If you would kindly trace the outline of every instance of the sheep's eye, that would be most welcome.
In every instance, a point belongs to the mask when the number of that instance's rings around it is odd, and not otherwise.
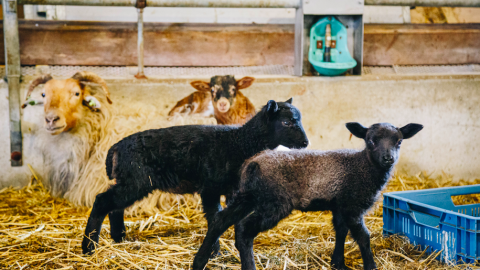
[[[403,140],[399,140],[397,143],[397,147],[399,147],[401,144]]]
[[[42,93],[41,96],[44,97],[45,97],[45,93]]]
[[[282,121],[282,125],[288,127],[290,127],[292,124],[292,122],[288,121]]]
[[[374,141],[373,140],[369,140],[369,144],[373,146],[375,145]]]
[[[78,96],[81,94],[78,92],[76,92],[75,95]]]

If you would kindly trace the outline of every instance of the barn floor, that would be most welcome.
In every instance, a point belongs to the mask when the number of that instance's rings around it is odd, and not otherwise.
[[[200,204],[194,200],[179,200],[167,211],[159,212],[152,216],[139,216],[127,218],[127,238],[124,243],[114,244],[109,237],[108,217],[105,221],[101,236],[100,246],[92,257],[81,255],[81,239],[90,210],[85,207],[75,207],[63,199],[53,198],[43,187],[32,180],[31,184],[21,189],[5,188],[0,191],[0,268],[5,269],[189,269],[194,256],[202,241],[206,232],[206,223],[202,215]],[[256,238],[254,247],[257,269],[329,269],[330,257],[333,251],[335,238],[330,221],[332,215],[327,212],[304,213],[294,212],[289,218],[283,221],[275,228],[261,234]],[[381,199],[376,206],[366,217],[366,223],[371,233],[372,247],[377,264],[380,269],[466,269],[466,266],[447,266],[434,259],[439,254],[426,255],[403,239],[394,237],[382,238],[382,211]],[[385,191],[409,190],[468,184],[465,182],[452,182],[452,178],[445,175],[434,179],[422,173],[415,176],[405,176],[395,175]],[[222,255],[210,261],[207,267],[211,269],[240,269],[238,253],[234,245],[234,233],[231,227],[220,240]],[[345,248],[346,265],[353,269],[363,269],[361,256],[357,246],[349,236]],[[469,184],[479,183],[479,180],[467,183]]]

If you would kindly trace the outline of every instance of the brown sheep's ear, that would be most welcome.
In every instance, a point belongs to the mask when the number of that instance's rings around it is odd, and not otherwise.
[[[255,79],[256,78],[250,77],[243,77],[243,78],[237,81],[237,89],[243,89],[247,88],[251,86]]]
[[[190,83],[192,87],[193,87],[197,90],[201,92],[210,92],[211,90],[210,84],[206,82],[202,81],[195,81]]]

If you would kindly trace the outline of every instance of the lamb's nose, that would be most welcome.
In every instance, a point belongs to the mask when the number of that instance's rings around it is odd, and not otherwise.
[[[303,144],[305,147],[309,145],[309,141],[307,140],[308,141],[304,141]]]
[[[384,155],[383,158],[385,163],[391,163],[389,164],[393,163],[393,156],[391,155]]]

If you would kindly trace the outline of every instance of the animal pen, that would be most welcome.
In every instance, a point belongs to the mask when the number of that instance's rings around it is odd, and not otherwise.
[[[310,150],[363,149],[366,143],[353,137],[345,127],[346,122],[359,122],[368,125],[386,121],[400,127],[410,123],[421,123],[425,129],[402,146],[402,153],[391,179],[363,219],[369,231],[373,256],[378,269],[477,269],[479,244],[477,223],[465,225],[463,220],[476,220],[479,213],[450,213],[452,209],[476,209],[480,197],[467,191],[442,198],[434,190],[424,193],[448,201],[417,206],[409,194],[420,194],[418,190],[480,184],[478,129],[480,125],[480,1],[432,0],[343,0],[339,1],[293,0],[83,0],[3,0],[3,41],[5,45],[2,90],[5,98],[0,100],[0,117],[4,127],[0,133],[0,269],[191,269],[194,258],[208,231],[199,194],[174,194],[157,190],[125,210],[125,236],[122,242],[112,241],[109,218],[105,219],[96,251],[89,255],[82,254],[82,241],[96,195],[105,191],[117,182],[107,176],[105,163],[109,149],[120,140],[140,131],[186,125],[243,124],[252,118],[251,111],[266,110],[268,100],[290,103],[301,111],[301,122],[308,138]],[[274,228],[258,235],[253,246],[256,269],[330,269],[336,240],[331,211],[303,212],[296,210]],[[37,5],[52,7],[111,7],[136,9],[136,21],[111,22],[95,17],[96,21],[27,19],[29,8]],[[193,8],[192,14],[206,14],[213,9],[226,9],[224,17],[283,10],[289,19],[275,23],[276,18],[258,23],[251,19],[241,23],[218,19],[200,23],[154,22],[155,11],[182,16],[177,8]],[[241,256],[235,244],[235,232],[232,226],[219,238],[220,252],[209,260],[206,269],[241,269]],[[344,253],[346,267],[363,270],[362,254],[354,238],[348,235]],[[386,10],[405,21],[387,24],[371,18]],[[447,238],[430,239],[426,231],[441,235],[444,230],[453,233]],[[463,23],[460,11],[474,15],[475,23]],[[440,24],[430,23],[439,17],[427,17],[438,11],[448,23]],[[410,24],[421,11],[425,17],[423,22]],[[458,216],[458,223],[449,223],[445,218]],[[69,106],[58,100],[69,97]],[[406,193],[382,194],[397,191],[415,191]],[[413,201],[397,202],[402,196]],[[229,89],[220,89],[230,79]],[[72,84],[70,92],[61,90]],[[103,12],[92,10],[93,17]],[[58,122],[66,123],[60,131]],[[435,207],[448,204],[444,210]],[[223,196],[222,207],[228,206]]]

